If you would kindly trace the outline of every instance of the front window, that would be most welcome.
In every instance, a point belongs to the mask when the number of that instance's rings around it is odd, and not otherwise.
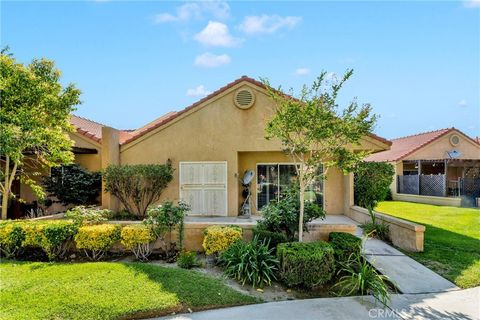
[[[285,190],[295,182],[297,176],[295,166],[294,164],[257,164],[257,209],[260,210],[272,200],[278,201]],[[306,188],[305,199],[316,203],[320,206],[323,206],[323,179],[318,179]],[[323,172],[323,166],[319,166],[318,175],[319,177]]]

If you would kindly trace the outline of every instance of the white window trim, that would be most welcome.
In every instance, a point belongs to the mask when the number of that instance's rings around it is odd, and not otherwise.
[[[256,176],[255,183],[255,205],[257,209],[257,212],[261,213],[261,211],[258,206],[258,175],[258,166],[261,165],[296,165],[294,162],[258,162],[260,163],[256,163],[255,172]],[[323,191],[322,208],[325,212],[325,208],[326,180],[326,176],[324,180],[323,178]],[[281,175],[278,175],[277,182],[277,187],[280,183],[279,182],[280,176]],[[322,162],[321,167],[322,165],[322,172],[324,172],[324,165]],[[279,199],[279,194],[277,197],[277,202]]]
[[[182,185],[180,181],[181,174],[180,169],[181,171],[181,165],[184,164],[218,164],[220,163],[225,164],[225,205],[226,209],[224,214],[219,216],[228,216],[228,162],[226,161],[179,161],[178,170],[178,177],[179,199],[182,200],[181,196],[182,194]],[[210,215],[202,214],[194,214],[188,213],[189,216],[192,216],[205,217]]]

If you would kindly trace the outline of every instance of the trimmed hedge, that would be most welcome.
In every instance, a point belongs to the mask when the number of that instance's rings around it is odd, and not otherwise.
[[[359,255],[361,252],[362,240],[359,238],[351,234],[342,232],[332,232],[329,236],[330,243],[334,250],[335,259],[339,262],[344,262],[348,260],[352,254],[355,256]]]
[[[273,249],[276,251],[277,246],[281,243],[285,243],[289,242],[288,238],[286,234],[282,232],[276,232],[263,229],[264,228],[255,227],[253,230],[253,236],[257,236],[258,240],[262,241],[268,244],[269,249]]]
[[[149,255],[152,253],[152,248],[150,244],[155,241],[156,237],[153,231],[150,227],[143,225],[130,225],[122,228],[121,233],[121,242],[124,247],[128,250],[132,251],[137,259],[142,260],[147,260]]]
[[[215,253],[219,253],[224,251],[231,245],[236,241],[242,238],[242,229],[237,226],[210,226],[204,230],[203,248],[205,249],[205,253],[208,255]]]
[[[333,277],[335,270],[335,266],[334,251],[332,247],[329,243],[322,241],[308,243],[300,242],[283,243],[278,245],[277,250],[277,254],[280,264],[280,277],[287,286],[292,287],[297,287],[312,288],[326,283]]]
[[[121,225],[105,224],[100,225],[96,225],[84,226],[78,229],[78,232],[75,236],[75,241],[77,249],[83,249],[88,258],[92,260],[100,260],[104,255],[113,245],[116,242],[120,239]]]
[[[10,221],[8,222],[4,222],[0,224],[0,250],[3,255],[7,258],[12,258],[20,251],[22,247],[22,243],[25,238],[25,233],[19,223],[10,222]]]

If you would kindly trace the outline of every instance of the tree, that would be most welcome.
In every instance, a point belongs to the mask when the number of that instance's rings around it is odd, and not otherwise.
[[[30,186],[39,198],[44,196],[43,188],[32,178],[51,167],[70,163],[73,159],[71,148],[73,144],[67,133],[73,130],[69,120],[75,105],[79,104],[80,91],[72,84],[63,87],[60,82],[61,72],[54,67],[54,62],[46,59],[35,59],[28,66],[17,62],[15,58],[4,49],[1,53],[0,70],[1,75],[0,86],[0,157],[1,161],[0,186],[0,191],[2,195],[2,203],[1,218],[6,219],[9,198],[13,196],[11,190],[13,181],[17,179]]]
[[[354,185],[354,195],[356,204],[369,210],[370,215],[372,215],[373,210],[379,201],[384,201],[390,189],[390,188],[394,175],[394,169],[393,165],[385,162],[359,162],[354,171],[355,172]]]
[[[305,189],[316,179],[324,179],[330,167],[338,167],[346,173],[352,171],[356,164],[365,156],[365,152],[355,152],[352,147],[359,144],[361,138],[371,132],[376,121],[376,115],[372,115],[370,104],[359,105],[355,99],[339,112],[336,100],[339,92],[343,85],[353,74],[353,70],[348,70],[338,82],[334,79],[327,79],[327,73],[323,71],[310,87],[304,85],[298,98],[282,93],[281,88],[273,89],[267,80],[263,80],[269,96],[273,101],[275,106],[275,114],[268,122],[266,126],[266,139],[278,138],[283,146],[283,150],[288,154],[295,165],[300,190],[299,195],[300,199],[299,222],[298,229],[299,241],[303,241],[303,233],[305,198]],[[317,170],[320,164],[324,165],[323,173],[319,175]]]
[[[173,178],[173,169],[170,163],[163,165],[156,164],[138,165],[111,165],[106,168],[102,175],[105,183],[105,191],[110,192],[113,196],[117,197],[127,210],[140,218],[144,218],[148,207],[160,199],[162,192]]]
[[[47,192],[51,195],[54,196],[65,205],[73,204],[76,205],[90,205],[96,203],[101,191],[101,174],[98,172],[90,172],[83,168],[77,164],[63,166],[52,168],[50,175],[44,178],[43,183]]]

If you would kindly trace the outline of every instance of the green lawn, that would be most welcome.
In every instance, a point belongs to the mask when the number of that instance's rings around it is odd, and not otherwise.
[[[390,215],[421,224],[426,226],[424,253],[407,253],[413,258],[450,280],[460,287],[465,288],[480,286],[480,210],[472,208],[462,208],[393,201],[388,201],[379,203],[376,210]]]
[[[194,271],[161,267],[149,264],[135,263],[52,263],[27,263],[7,261],[0,264],[0,319],[116,319],[120,317],[145,317],[166,314],[175,311],[191,309],[196,310],[258,302],[252,297],[244,295],[224,285],[220,280],[211,278]]]

